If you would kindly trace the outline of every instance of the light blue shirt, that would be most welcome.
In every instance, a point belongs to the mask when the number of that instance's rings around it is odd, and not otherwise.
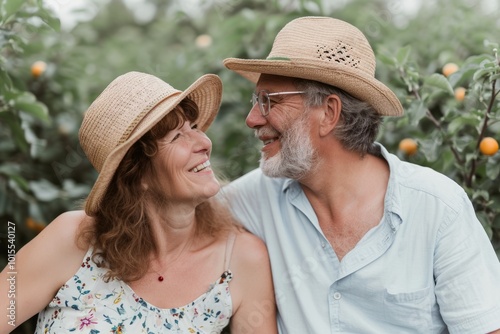
[[[450,179],[430,169],[401,161],[381,147],[382,155],[390,165],[390,177],[385,198],[384,215],[379,225],[370,230],[340,262],[319,226],[317,218],[298,182],[289,179],[265,177],[259,168],[226,186],[222,192],[227,198],[235,215],[248,229],[266,242],[270,256],[279,315],[278,320],[280,333],[303,334],[348,333],[484,333],[500,328],[500,263],[483,228],[477,219],[471,203],[463,189]]]

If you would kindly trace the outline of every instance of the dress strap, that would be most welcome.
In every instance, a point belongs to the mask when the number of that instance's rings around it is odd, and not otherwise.
[[[224,270],[228,271],[227,270],[229,269],[232,252],[236,235],[233,231],[232,233],[230,233],[227,239],[226,246],[225,255],[224,266]]]

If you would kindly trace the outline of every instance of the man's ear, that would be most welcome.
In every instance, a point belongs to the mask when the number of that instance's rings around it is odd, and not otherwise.
[[[335,94],[331,94],[325,100],[322,112],[320,123],[320,127],[319,131],[321,136],[325,136],[332,132],[335,127],[339,121],[342,107],[342,103],[339,97]]]

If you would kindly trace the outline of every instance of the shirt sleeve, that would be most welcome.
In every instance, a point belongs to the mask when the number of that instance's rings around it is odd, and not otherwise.
[[[259,191],[259,187],[263,181],[260,169],[256,169],[223,187],[219,194],[228,204],[231,211],[237,220],[250,232],[264,240],[264,235],[262,223],[262,218],[259,212],[262,212],[262,201],[265,196],[267,196],[263,191]]]
[[[464,192],[461,197],[462,203],[459,210],[454,212],[443,222],[438,232],[436,241],[434,269],[436,284],[436,295],[441,314],[448,327],[449,333],[487,333],[500,328],[500,263],[491,244],[482,226],[476,216],[472,204]]]

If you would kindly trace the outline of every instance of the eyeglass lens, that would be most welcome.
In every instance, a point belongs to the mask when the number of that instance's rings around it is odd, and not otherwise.
[[[269,114],[270,102],[268,92],[264,90],[263,90],[259,92],[258,97],[259,107],[261,112],[263,116],[267,116]]]
[[[267,116],[269,112],[270,104],[269,96],[267,92],[268,91],[263,90],[258,92],[258,94],[253,93],[252,95],[252,99],[251,101],[252,105],[258,104],[259,108],[260,111],[263,116]]]

